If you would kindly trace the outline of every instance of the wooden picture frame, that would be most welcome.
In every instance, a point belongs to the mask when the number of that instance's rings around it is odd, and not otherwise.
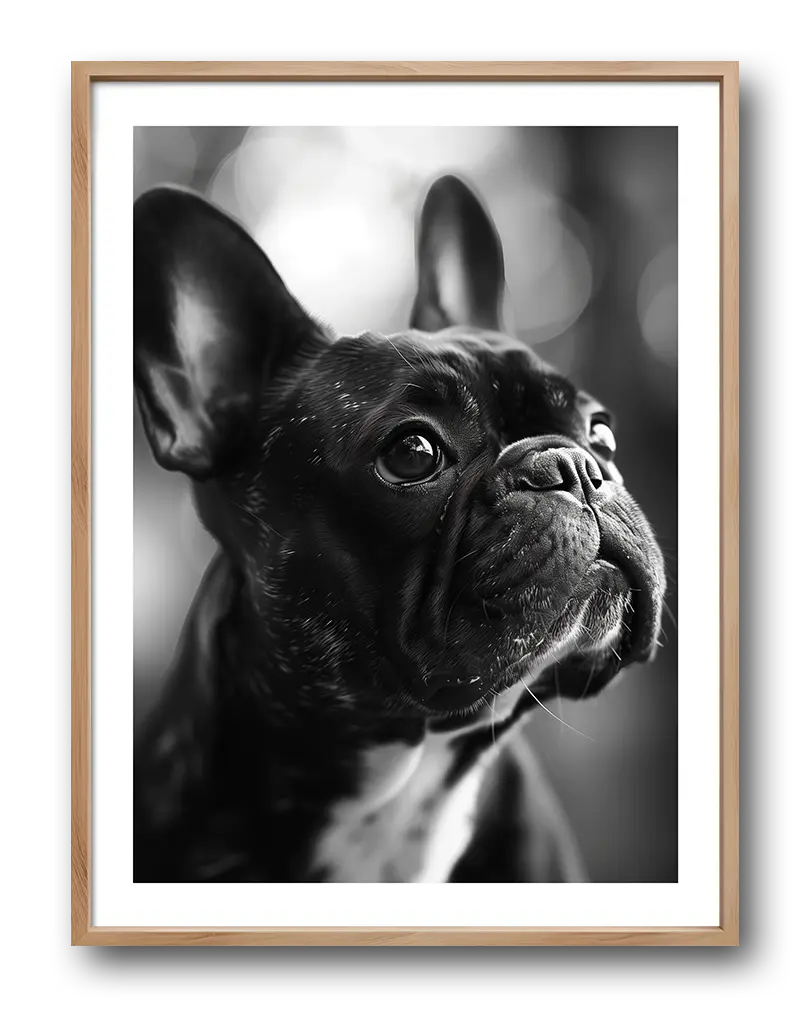
[[[427,945],[431,946],[622,945],[736,945],[738,941],[738,64],[734,62],[533,62],[529,63],[403,62],[279,62],[77,62],[72,64],[72,754],[71,758],[72,944],[84,945]],[[364,928],[198,929],[94,926],[91,915],[91,718],[91,380],[91,127],[92,85],[105,82],[425,81],[670,82],[715,82],[719,85],[720,168],[720,494],[720,831],[719,925],[705,928],[578,929]]]

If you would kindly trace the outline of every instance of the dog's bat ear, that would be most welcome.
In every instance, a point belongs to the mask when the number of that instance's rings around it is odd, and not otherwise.
[[[418,289],[411,317],[412,328],[432,332],[454,325],[469,325],[496,330],[501,329],[502,304],[505,287],[503,252],[499,236],[489,215],[475,194],[464,182],[453,176],[443,176],[432,185],[425,199],[417,227],[417,251]]]
[[[261,249],[237,222],[191,191],[162,186],[142,194],[134,204],[134,377],[144,426],[155,458],[167,469],[180,470],[200,480],[213,476],[225,465],[255,419],[261,387],[299,354],[310,353],[328,340],[328,336],[291,295]]]

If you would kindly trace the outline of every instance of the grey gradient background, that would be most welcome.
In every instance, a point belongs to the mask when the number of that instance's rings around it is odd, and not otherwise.
[[[677,130],[670,128],[229,128],[175,126],[137,129],[134,148],[134,194],[167,181],[193,187],[239,218],[254,234],[292,290],[309,309],[346,334],[367,328],[393,332],[405,328],[414,292],[413,221],[426,185],[441,172],[455,171],[478,187],[503,239],[514,331],[547,359],[607,404],[617,416],[618,461],[629,486],[653,524],[668,561],[670,611],[677,615]],[[654,665],[632,668],[596,700],[556,703],[552,710],[578,734],[541,711],[531,722],[530,735],[574,827],[592,878],[598,881],[664,881],[677,880],[677,627],[666,617],[663,647]],[[140,720],[154,700],[192,596],[214,546],[194,516],[187,479],[161,470],[152,460],[137,416],[135,423],[134,635],[136,720]]]

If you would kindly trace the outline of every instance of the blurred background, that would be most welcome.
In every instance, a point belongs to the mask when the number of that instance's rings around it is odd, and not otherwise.
[[[454,172],[476,185],[497,226],[505,250],[511,330],[615,413],[619,468],[657,532],[669,569],[668,609],[677,616],[677,129],[668,127],[560,128],[506,127],[251,127],[140,127],[134,139],[134,196],[161,182],[190,186],[239,219],[258,240],[293,293],[314,313],[345,334],[370,329],[391,333],[406,328],[415,291],[414,220],[426,187],[439,173]],[[677,881],[677,626],[666,616],[663,647],[653,665],[631,668],[595,700],[555,703],[554,712],[581,735],[539,710],[528,732],[574,827],[593,881]],[[215,546],[195,517],[187,478],[161,470],[153,461],[137,415],[134,426],[134,703],[138,722],[153,703],[196,587]]]

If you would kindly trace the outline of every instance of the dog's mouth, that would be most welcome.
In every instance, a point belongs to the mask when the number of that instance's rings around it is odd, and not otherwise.
[[[442,675],[431,678],[420,693],[420,699],[425,706],[437,712],[458,712],[468,710],[484,700],[491,690],[490,685],[484,677],[476,675],[472,676],[453,676]]]
[[[591,665],[591,676],[609,663],[617,670],[640,655],[642,631],[648,621],[637,619],[633,588],[620,567],[612,562],[600,558],[589,566],[584,581],[591,586],[566,600],[555,614],[530,605],[530,594],[536,587],[520,588],[501,602],[496,598],[488,607],[483,599],[471,604],[484,627],[489,620],[497,637],[497,655],[486,663],[485,673],[463,670],[433,671],[413,691],[424,706],[437,712],[464,712],[500,693],[557,657],[566,667],[573,652]]]
[[[544,698],[558,691],[564,697],[584,697],[599,692],[624,666],[651,659],[657,645],[663,592],[663,577],[659,553],[634,549],[613,533],[601,535],[600,553],[568,594],[554,598],[543,593],[534,571],[526,578],[517,578],[502,592],[494,591],[489,599],[476,591],[458,603],[458,617],[451,617],[452,641],[465,640],[475,643],[472,655],[454,647],[444,668],[435,668],[409,688],[416,702],[430,712],[454,714],[475,710],[536,670],[537,694]]]

